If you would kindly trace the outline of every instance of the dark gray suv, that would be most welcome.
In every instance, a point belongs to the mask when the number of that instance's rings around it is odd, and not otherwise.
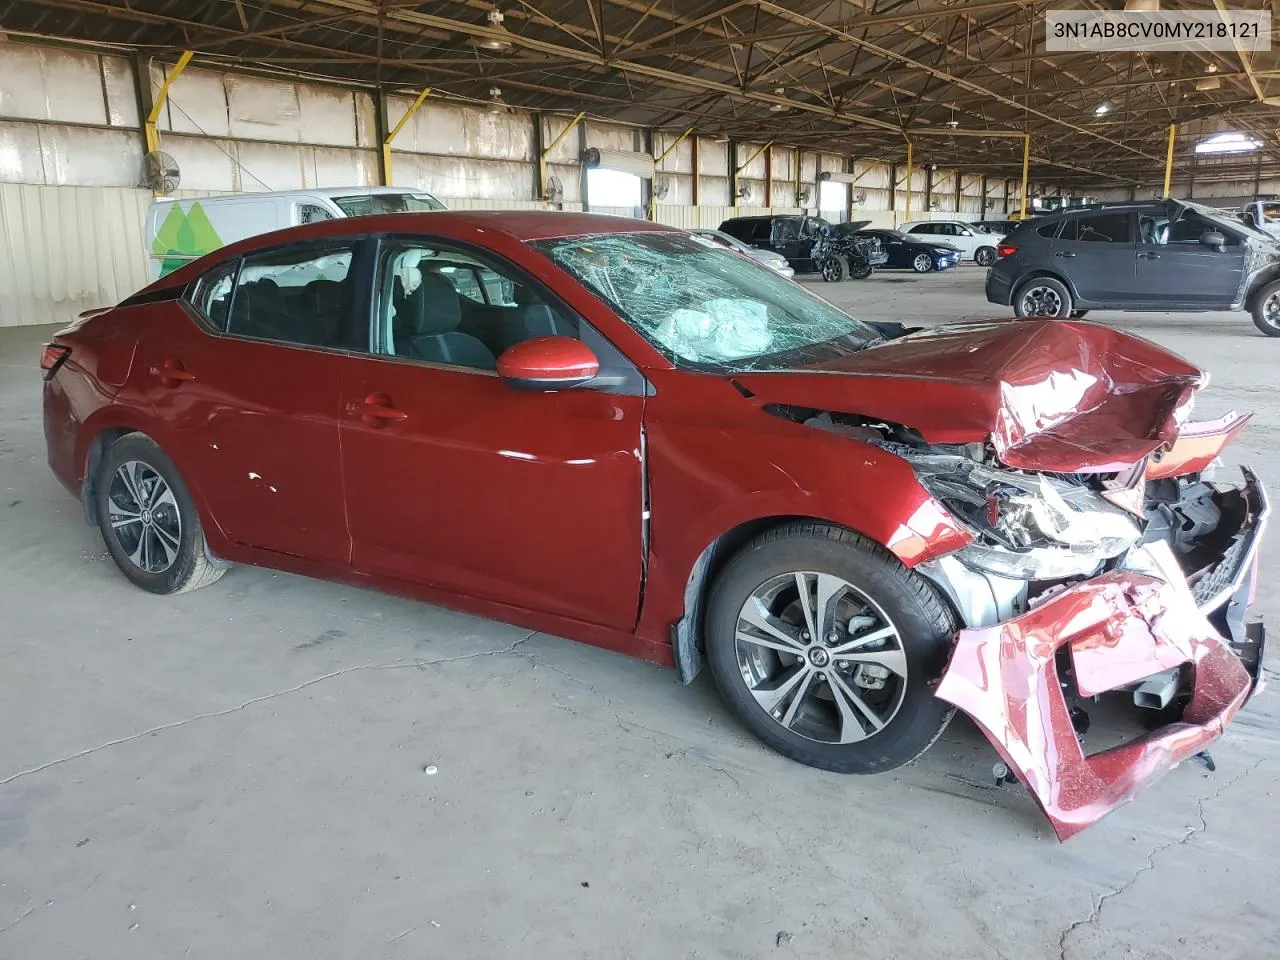
[[[987,273],[986,292],[989,302],[1012,306],[1016,316],[1081,317],[1089,309],[1164,311],[1248,310],[1259,330],[1270,336],[1280,336],[1280,243],[1269,236],[1199,204],[1171,199],[1136,203],[1097,205],[1039,217],[1008,235],[999,249],[1001,258]]]

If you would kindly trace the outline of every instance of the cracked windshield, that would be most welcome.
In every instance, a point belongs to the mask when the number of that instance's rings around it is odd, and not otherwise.
[[[768,268],[702,238],[684,234],[649,232],[612,234],[541,241],[533,245],[583,283],[676,365],[726,372],[780,369],[817,362],[860,350],[877,339],[877,331]]]

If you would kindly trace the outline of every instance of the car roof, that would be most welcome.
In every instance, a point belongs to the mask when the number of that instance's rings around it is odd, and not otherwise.
[[[374,186],[349,186],[341,187],[309,188],[283,191],[248,191],[218,194],[186,199],[197,200],[203,203],[212,200],[259,200],[271,198],[286,198],[316,196],[331,198],[341,198],[371,195],[389,195],[436,196],[428,191],[402,187]],[[183,198],[167,197],[156,197],[153,202],[159,203],[182,202]]]
[[[521,243],[549,239],[616,233],[660,232],[677,233],[682,231],[658,223],[619,216],[538,210],[486,211],[439,211],[389,214],[328,219],[253,236],[228,244],[160,278],[144,289],[155,290],[185,285],[217,262],[283,244],[355,235],[410,234],[438,231],[446,235],[491,232]]]

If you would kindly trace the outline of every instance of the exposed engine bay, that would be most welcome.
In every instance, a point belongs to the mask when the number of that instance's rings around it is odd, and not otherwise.
[[[1125,801],[1153,777],[1220,735],[1223,725],[1261,684],[1262,624],[1244,620],[1256,577],[1255,555],[1268,507],[1261,486],[1246,468],[1240,485],[1217,482],[1217,454],[1248,420],[1231,415],[1211,425],[1185,424],[1187,439],[1119,471],[1067,473],[1034,471],[1006,466],[992,443],[930,444],[909,427],[858,415],[775,405],[764,408],[774,415],[859,441],[908,461],[921,485],[973,539],[952,554],[916,567],[951,603],[964,626],[937,694],[968,711],[1043,808],[1063,840]],[[1122,748],[1087,758],[1079,744],[1088,725],[1086,706],[1091,699],[1110,692],[1129,694],[1134,704],[1183,719]],[[1093,784],[1076,807],[1064,801],[1063,777]],[[1031,701],[1011,716],[1008,704],[1037,700],[1040,717],[1055,719],[1051,729],[1034,727]],[[992,685],[997,676],[1013,686],[1002,693]],[[1029,683],[1029,663],[1039,680]]]

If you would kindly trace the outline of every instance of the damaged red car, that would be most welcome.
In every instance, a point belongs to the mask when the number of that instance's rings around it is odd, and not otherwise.
[[[1216,477],[1218,454],[1247,418],[1198,423],[1189,418],[1203,372],[1152,343],[1086,322],[973,323],[914,331],[858,321],[764,267],[690,234],[637,221],[571,214],[446,212],[326,221],[233,244],[170,274],[113,308],[84,315],[44,349],[44,415],[49,461],[127,578],[152,593],[175,593],[212,583],[233,562],[260,565],[389,589],[673,665],[688,682],[704,662],[742,724],[783,755],[826,770],[875,774],[911,761],[936,740],[958,706],[974,719],[1065,838],[1123,803],[1154,776],[1212,742],[1258,685],[1264,632],[1247,615],[1267,500],[1250,472],[1232,485]],[[1073,723],[1077,702],[1112,691],[1159,712],[1162,725],[1118,748],[1086,756]]]

